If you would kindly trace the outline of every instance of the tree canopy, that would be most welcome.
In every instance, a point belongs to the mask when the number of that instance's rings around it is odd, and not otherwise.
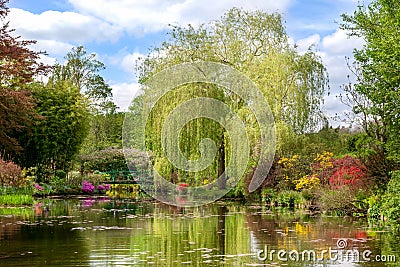
[[[315,130],[323,119],[321,106],[328,79],[326,70],[318,56],[311,49],[302,55],[290,44],[280,15],[257,11],[252,12],[234,8],[225,13],[220,19],[197,27],[172,26],[168,39],[159,47],[152,50],[147,57],[139,62],[137,70],[140,82],[145,83],[153,75],[167,68],[181,63],[207,61],[220,63],[231,66],[250,78],[258,87],[268,101],[277,124],[287,125],[278,129],[288,129],[293,132],[302,133]],[[193,184],[199,184],[207,177],[217,177],[221,172],[221,168],[229,159],[230,142],[225,130],[217,123],[209,119],[196,119],[187,124],[180,133],[180,147],[187,158],[196,159],[200,156],[198,146],[200,141],[207,137],[213,140],[219,152],[216,161],[205,170],[196,175],[183,173],[175,169],[165,158],[161,144],[161,131],[163,122],[175,107],[193,98],[206,97],[217,99],[227,104],[244,121],[251,145],[253,158],[257,158],[260,133],[256,120],[244,101],[236,95],[214,85],[194,83],[182,86],[168,93],[156,104],[147,123],[147,148],[154,152],[156,168],[166,175],[177,173],[180,180],[191,176]],[[145,98],[155,92],[145,90],[143,100],[146,106]],[[136,102],[134,107],[143,107]]]
[[[2,24],[0,27],[0,155],[7,158],[11,158],[22,151],[17,139],[17,133],[23,130],[31,123],[31,119],[33,115],[34,101],[30,94],[26,89],[26,85],[32,82],[35,76],[45,73],[50,69],[39,61],[42,52],[35,52],[28,47],[36,42],[32,40],[23,40],[19,37],[15,37],[11,34],[14,30],[9,28],[9,23],[6,19],[9,11],[6,5],[9,0],[0,0],[0,20]]]
[[[347,14],[342,15],[343,21],[341,27],[349,32],[350,36],[357,36],[363,38],[365,41],[363,48],[354,50],[354,56],[359,72],[358,80],[354,87],[355,92],[366,98],[372,104],[364,112],[377,118],[375,121],[368,121],[372,126],[378,129],[374,138],[378,139],[386,152],[393,158],[399,160],[400,144],[397,136],[400,131],[400,78],[399,74],[400,70],[400,37],[399,33],[400,23],[400,3],[395,0],[376,0],[367,6],[359,6],[357,10],[351,15]],[[355,112],[358,110],[356,105]]]

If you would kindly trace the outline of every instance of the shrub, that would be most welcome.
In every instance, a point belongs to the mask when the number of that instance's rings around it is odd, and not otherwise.
[[[0,195],[0,205],[8,205],[12,206],[27,205],[32,205],[34,201],[33,197],[30,195],[25,195],[15,194],[17,195],[11,194],[13,195]]]
[[[303,176],[301,179],[297,180],[294,181],[296,185],[296,190],[308,189],[310,190],[320,185],[320,179],[314,174],[312,175]]]
[[[275,169],[276,175],[275,180],[278,184],[278,188],[285,190],[291,190],[295,189],[297,181],[301,179],[306,175],[310,174],[310,168],[309,159],[303,156],[299,157],[298,155],[294,155],[291,157],[282,157],[276,162],[277,166],[276,171]]]
[[[334,190],[329,187],[325,187],[321,188],[318,192],[317,201],[319,208],[323,211],[331,213],[338,215],[352,214],[352,213],[357,211],[357,208],[353,205],[356,195],[356,191],[349,186],[343,186]]]
[[[264,188],[263,190],[262,188],[261,195],[262,199],[265,203],[269,204],[273,203],[273,202],[276,197],[276,193],[273,188]]]
[[[356,166],[342,166],[341,168],[334,172],[332,176],[330,177],[329,178],[329,183],[332,189],[337,189],[345,185],[347,185],[353,188],[357,188],[362,187],[363,183],[362,179],[365,175],[365,170],[360,167]]]
[[[88,172],[99,171],[104,172],[114,170],[129,171],[126,161],[125,156],[127,157],[130,165],[129,167],[135,169],[142,169],[147,168],[148,162],[148,158],[147,153],[141,151],[136,149],[127,149],[110,148],[101,150],[81,157],[81,161],[83,165],[83,169]]]
[[[107,191],[111,189],[111,186],[108,184],[102,184],[97,186],[97,190],[100,192]]]
[[[400,228],[400,197],[399,193],[400,189],[400,171],[395,171],[390,173],[391,178],[387,186],[386,192],[382,199],[382,203],[381,208],[382,214],[384,217],[392,227],[397,229]]]
[[[95,186],[91,183],[85,180],[83,180],[82,185],[82,191],[85,193],[89,194],[93,194],[95,189]]]
[[[283,206],[289,207],[302,206],[306,204],[306,201],[301,193],[296,191],[290,190],[285,190],[280,192],[279,193],[274,201],[276,201],[278,205]]]
[[[0,185],[5,186],[17,186],[19,187],[25,185],[25,179],[21,176],[22,171],[20,167],[16,164],[10,161],[4,161],[0,156]]]
[[[321,184],[325,185],[329,184],[332,189],[338,189],[343,186],[350,186],[350,188],[355,189],[367,187],[370,185],[369,176],[367,170],[365,166],[360,160],[348,155],[341,158],[336,159],[332,157],[334,153],[323,152],[322,154],[318,154],[316,161],[312,166],[312,170],[315,175],[321,180]]]

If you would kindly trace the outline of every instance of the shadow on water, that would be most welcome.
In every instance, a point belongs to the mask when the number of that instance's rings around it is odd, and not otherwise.
[[[136,200],[92,197],[63,200],[44,200],[32,208],[18,209],[0,209],[0,266],[156,266],[346,266],[396,266],[396,263],[371,261],[367,262],[342,262],[325,257],[320,263],[315,260],[293,261],[277,258],[276,252],[272,258],[260,259],[256,257],[258,251],[267,249],[269,254],[272,250],[295,251],[313,250],[318,253],[324,250],[337,249],[337,240],[344,239],[347,245],[345,249],[355,251],[371,250],[373,255],[395,255],[400,260],[399,238],[388,232],[371,230],[365,220],[356,220],[351,218],[315,217],[300,211],[278,210],[269,210],[264,207],[246,206],[236,203],[219,202],[197,208],[180,208],[154,202],[143,202]]]

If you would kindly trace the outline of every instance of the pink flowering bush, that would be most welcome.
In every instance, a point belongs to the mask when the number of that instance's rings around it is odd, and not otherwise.
[[[111,188],[112,187],[108,184],[102,184],[97,186],[97,190],[101,192],[110,190]]]
[[[0,156],[0,185],[13,186],[21,186],[24,184],[24,180],[21,174],[22,170],[21,170],[20,166],[10,161],[7,161],[3,160]]]
[[[82,185],[82,191],[85,193],[89,194],[93,194],[95,190],[95,186],[91,183],[85,180],[83,180]]]

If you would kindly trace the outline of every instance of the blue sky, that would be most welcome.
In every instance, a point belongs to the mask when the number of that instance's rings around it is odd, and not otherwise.
[[[112,87],[115,101],[122,109],[126,108],[138,87],[133,69],[135,59],[142,54],[146,54],[150,47],[159,45],[165,38],[169,23],[184,25],[189,23],[196,25],[218,18],[228,9],[234,6],[246,9],[262,9],[269,12],[279,12],[283,14],[289,36],[299,47],[299,51],[305,51],[309,46],[314,44],[329,72],[331,84],[331,95],[326,97],[325,110],[330,114],[344,111],[345,107],[340,104],[335,96],[339,93],[339,86],[347,81],[348,72],[345,61],[345,56],[351,56],[353,49],[362,47],[362,40],[348,39],[345,33],[337,28],[341,20],[340,14],[353,12],[359,2],[351,0],[229,0],[84,0],[9,0],[11,26],[24,38],[38,40],[35,49],[46,50],[48,55],[42,60],[49,63],[63,62],[63,57],[73,46],[84,45],[89,52],[95,52],[108,68],[102,74]]]

